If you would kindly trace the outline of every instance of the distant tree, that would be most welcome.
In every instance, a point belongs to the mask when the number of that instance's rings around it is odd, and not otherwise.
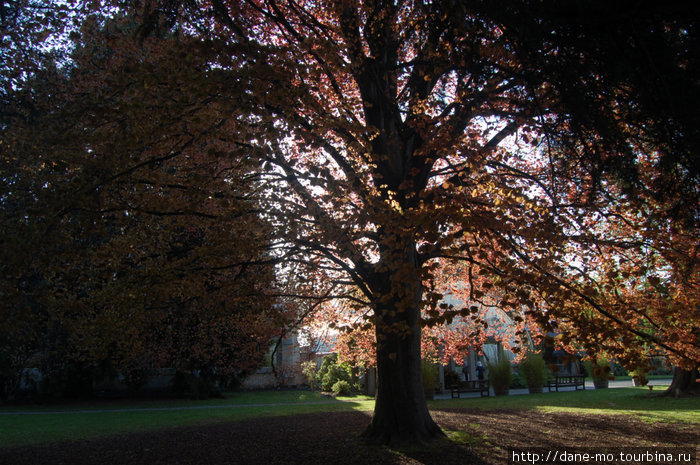
[[[515,353],[524,353],[523,349],[532,348],[534,341],[543,338],[539,327],[525,307],[509,309],[502,308],[499,290],[488,283],[479,283],[478,276],[473,276],[474,268],[470,269],[462,262],[447,262],[436,269],[431,282],[425,286],[443,299],[436,305],[423,307],[422,317],[425,322],[422,332],[421,357],[448,364],[451,359],[460,363],[473,351],[480,351],[487,340],[496,340]],[[304,321],[345,359],[366,367],[376,367],[376,336],[371,323],[367,322],[364,313],[353,309],[351,304],[343,305],[336,300],[321,306]]]
[[[270,340],[281,333],[289,321],[286,307],[275,300],[274,261],[268,253],[272,230],[262,217],[256,196],[257,165],[249,160],[246,147],[237,144],[235,121],[219,116],[228,111],[208,105],[212,96],[194,90],[207,57],[191,54],[193,44],[174,35],[138,39],[136,22],[126,16],[101,24],[86,22],[70,63],[38,72],[21,88],[13,92],[3,110],[2,143],[2,218],[4,237],[2,256],[3,334],[9,342],[5,370],[27,366],[18,354],[32,354],[46,375],[72,362],[96,369],[107,364],[116,370],[137,372],[156,367],[174,367],[183,371],[206,368],[221,374],[237,373],[261,365]]]

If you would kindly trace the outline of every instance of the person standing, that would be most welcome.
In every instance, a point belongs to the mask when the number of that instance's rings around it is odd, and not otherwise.
[[[483,380],[484,379],[485,369],[481,361],[479,361],[478,360],[476,369],[478,378],[479,380]]]

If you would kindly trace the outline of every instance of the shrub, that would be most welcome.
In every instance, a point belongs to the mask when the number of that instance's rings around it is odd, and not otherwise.
[[[349,395],[354,391],[352,386],[350,382],[344,380],[340,380],[333,384],[332,388],[332,392],[337,395]]]
[[[336,354],[332,354],[324,358],[324,360],[317,374],[316,381],[323,391],[331,391],[335,383],[339,381],[346,381],[354,389],[356,388],[353,382],[352,367],[348,364],[344,362],[339,362]]]
[[[92,396],[92,387],[94,376],[92,370],[78,363],[66,362],[65,365],[59,368],[51,366],[39,376],[39,381],[36,392],[30,393],[31,396],[41,401],[64,398],[88,398]]]
[[[623,376],[627,375],[627,369],[623,366],[617,362],[613,362],[612,364],[611,371],[614,376]]]
[[[520,372],[524,377],[528,387],[532,388],[536,388],[544,386],[548,379],[548,372],[546,364],[543,358],[539,353],[529,352],[524,360],[520,363]]]
[[[524,379],[524,375],[523,377],[522,373],[518,373],[513,375],[510,386],[508,387],[511,389],[522,389],[527,387],[526,381]]]
[[[331,366],[337,364],[337,354],[332,354],[325,357],[324,358],[316,374],[316,385],[321,387],[323,390],[323,382],[322,384],[323,379],[329,371]]]
[[[311,390],[317,390],[317,375],[318,371],[317,366],[315,361],[307,361],[301,363],[301,367],[302,373],[305,378],[307,383]]]
[[[335,383],[339,381],[345,381],[349,383],[351,380],[351,373],[349,369],[342,364],[336,364],[330,366],[328,370],[321,380],[321,386],[324,391],[330,391]]]
[[[611,372],[611,368],[610,361],[604,358],[598,358],[595,362],[590,360],[585,362],[585,368],[588,376],[590,376],[594,381],[598,380],[599,381],[611,380],[615,378]]]
[[[488,363],[488,372],[490,382],[494,389],[494,393],[500,393],[507,392],[512,380],[512,368],[509,360],[501,348],[496,363]]]
[[[192,372],[177,372],[171,382],[172,392],[179,396],[189,397],[193,399],[205,399],[222,397],[223,395],[214,376],[206,370],[202,370],[196,375]]]
[[[429,397],[433,395],[438,382],[438,366],[434,363],[424,360],[422,360],[422,381],[423,385],[424,393]]]
[[[446,370],[444,374],[444,379],[446,387],[448,387],[457,386],[459,383],[461,378],[460,378],[459,374],[452,370]]]
[[[643,368],[640,368],[635,370],[630,371],[629,374],[633,379],[636,386],[646,386],[648,383],[647,370]]]

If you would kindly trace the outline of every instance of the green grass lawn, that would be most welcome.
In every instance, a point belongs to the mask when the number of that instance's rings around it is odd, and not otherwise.
[[[317,402],[331,402],[335,399],[316,392],[296,390],[285,390],[283,391],[266,391],[236,392],[226,393],[224,397],[204,400],[198,400],[170,398],[140,399],[131,400],[125,399],[101,399],[78,402],[70,402],[53,404],[21,405],[0,405],[0,412],[47,412],[83,410],[99,410],[159,408],[197,407],[231,405],[271,404],[286,403]],[[360,400],[363,397],[352,397]],[[368,396],[363,399],[370,399]]]
[[[498,397],[445,400],[436,400],[431,403],[431,408],[523,409],[534,409],[547,412],[565,412],[586,414],[627,415],[634,415],[644,420],[670,422],[687,422],[700,424],[700,398],[688,398],[650,397],[648,388],[642,387],[577,391],[564,391],[548,393]],[[657,389],[657,393],[662,391],[662,387]]]
[[[331,398],[307,391],[282,391],[276,392],[231,393],[226,398],[203,401],[173,400],[143,401],[103,401],[55,406],[0,407],[0,447],[110,436],[122,433],[144,431],[182,426],[243,420],[253,417],[353,410],[372,411],[374,400],[364,396]],[[551,412],[575,412],[585,414],[632,414],[649,421],[686,422],[700,424],[700,399],[647,398],[648,390],[644,388],[615,388],[617,389],[575,391],[501,397],[436,400],[429,403],[431,409],[456,408],[500,409],[536,409]]]
[[[122,433],[145,431],[172,427],[241,420],[262,416],[291,415],[324,411],[372,410],[374,402],[372,398],[361,396],[331,398],[317,393],[302,391],[232,393],[223,398],[203,401],[173,400],[139,401],[97,401],[89,403],[63,404],[59,406],[23,407],[14,406],[0,409],[0,447],[109,436]]]

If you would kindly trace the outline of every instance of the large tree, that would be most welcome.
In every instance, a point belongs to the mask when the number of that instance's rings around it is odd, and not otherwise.
[[[696,235],[697,206],[678,197],[697,190],[697,175],[690,171],[689,156],[672,149],[689,143],[652,116],[654,106],[634,100],[649,95],[645,86],[609,68],[612,53],[600,60],[601,28],[576,24],[577,14],[559,17],[554,3],[543,2],[530,11],[523,1],[492,12],[488,2],[395,2],[233,1],[213,0],[209,2],[151,2],[131,4],[143,36],[167,29],[192,42],[182,59],[203,55],[202,76],[184,89],[208,95],[207,105],[237,124],[233,143],[261,163],[259,188],[265,192],[266,218],[277,227],[271,252],[282,264],[278,275],[301,279],[284,293],[311,302],[309,312],[326,300],[346,300],[374,327],[379,381],[374,417],[365,435],[378,442],[423,441],[442,434],[429,415],[421,386],[421,327],[473,312],[472,308],[442,308],[436,271],[447,261],[465,262],[464,288],[471,301],[498,294],[501,308],[524,309],[547,330],[558,330],[562,343],[578,343],[594,357],[601,349],[630,363],[638,362],[647,343],[660,347],[688,368],[699,358]],[[670,49],[659,53],[675,71],[690,66],[696,30],[668,16],[657,33]],[[665,196],[659,186],[674,173],[682,173],[680,189]],[[613,43],[629,41],[629,31],[622,30]],[[610,24],[621,19],[621,11],[611,9]],[[146,77],[137,84],[152,86],[156,81]]]
[[[594,356],[604,349],[632,363],[646,341],[675,354],[678,363],[691,364],[697,357],[697,265],[675,253],[683,244],[694,244],[693,202],[685,204],[680,192],[698,192],[687,158],[664,149],[650,106],[630,105],[630,96],[644,96],[647,89],[606,70],[611,63],[596,57],[603,40],[595,27],[573,25],[571,35],[563,19],[552,26],[553,5],[528,13],[520,23],[485,6],[440,2],[214,2],[189,24],[207,39],[227,44],[219,49],[225,61],[234,57],[261,72],[249,104],[271,118],[266,139],[255,141],[269,169],[270,215],[281,218],[280,253],[309,272],[323,270],[330,279],[316,282],[317,298],[344,298],[366,309],[366,318],[375,327],[379,378],[374,420],[365,435],[378,441],[421,440],[440,433],[430,419],[420,389],[420,325],[448,319],[451,313],[439,311],[434,272],[440,260],[463,260],[471,265],[465,279],[477,300],[494,285],[501,288],[501,307],[527,306],[543,326],[560,332],[563,343],[575,340]],[[686,37],[693,31],[674,24],[661,32],[676,55],[663,54],[675,68],[689,66]],[[561,21],[563,34],[535,35],[535,43],[522,43],[528,33],[512,29],[545,23],[550,33]],[[673,196],[653,195],[674,172],[687,173]],[[666,205],[690,205],[690,214],[668,215]],[[553,66],[539,70],[540,58]],[[615,44],[627,39],[624,32],[615,38]],[[433,309],[422,319],[421,308]]]

